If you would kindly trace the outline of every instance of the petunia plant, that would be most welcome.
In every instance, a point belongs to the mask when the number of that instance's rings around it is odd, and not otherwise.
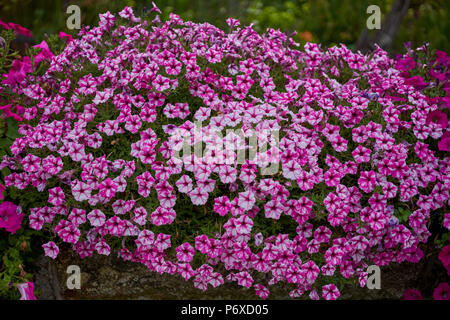
[[[428,96],[428,84],[406,77],[403,72],[411,63],[394,61],[380,47],[369,55],[353,52],[343,45],[326,48],[310,42],[302,48],[292,37],[272,28],[261,34],[229,17],[226,32],[209,24],[184,21],[174,13],[167,21],[161,21],[159,8],[152,8],[153,17],[147,20],[135,16],[130,6],[119,12],[101,14],[98,26],[83,28],[73,39],[61,34],[65,47],[60,53],[52,52],[46,41],[38,45],[32,55],[21,61],[28,66],[8,75],[2,84],[11,94],[11,104],[23,107],[17,136],[10,148],[11,155],[3,155],[0,169],[7,168],[11,173],[4,178],[8,198],[20,205],[30,228],[42,232],[49,241],[42,246],[46,256],[56,259],[60,243],[66,243],[83,258],[98,254],[109,255],[117,252],[122,259],[144,264],[152,271],[181,277],[201,290],[219,286],[229,281],[253,290],[263,300],[269,296],[271,286],[281,283],[293,299],[304,295],[314,299],[337,299],[345,281],[366,285],[368,265],[386,266],[391,263],[417,262],[424,256],[421,248],[430,238],[430,221],[441,221],[448,210],[450,166],[449,149],[437,144],[448,135],[447,123],[431,120],[441,107],[437,100]],[[448,91],[447,81],[434,84],[431,96],[441,96]],[[442,72],[448,75],[448,57],[441,52]]]

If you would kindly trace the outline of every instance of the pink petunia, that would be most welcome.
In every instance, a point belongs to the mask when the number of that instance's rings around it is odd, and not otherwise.
[[[202,190],[202,189],[198,187],[189,192],[189,195],[193,204],[198,206],[199,205],[203,205],[207,202],[208,198],[208,193]]]
[[[240,285],[247,288],[250,288],[253,282],[253,279],[249,273],[245,271],[243,271],[238,273],[237,272],[236,277],[239,285]]]
[[[337,287],[333,284],[327,284],[329,285],[324,285],[322,288],[322,297],[326,300],[336,300],[340,295],[340,293]]]
[[[42,245],[46,256],[51,257],[49,258],[55,259],[59,253],[59,249],[57,245],[52,241],[49,242]]]
[[[116,183],[112,180],[109,178],[106,179],[98,185],[99,193],[102,197],[108,198],[112,198],[114,197],[116,193],[118,188],[117,183]]]
[[[260,284],[255,284],[254,286],[256,294],[261,298],[263,299],[267,299],[269,295],[270,291],[264,286]]]
[[[191,262],[195,253],[195,252],[194,248],[188,243],[186,242],[176,248],[177,255],[177,259],[181,262],[187,262],[187,263]]]
[[[231,208],[231,204],[227,196],[223,196],[214,199],[214,205],[213,210],[217,213],[222,216],[224,216],[229,212]]]

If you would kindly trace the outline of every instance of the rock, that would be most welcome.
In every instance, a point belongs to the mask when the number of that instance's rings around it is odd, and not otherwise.
[[[86,287],[89,283],[90,278],[90,274],[85,272],[83,272],[80,274],[81,278],[81,287]]]
[[[50,258],[42,256],[37,260],[36,264],[39,268],[39,272],[36,276],[35,287],[41,289],[41,294],[39,295],[39,299],[44,300],[60,300],[62,299],[59,282],[59,276],[54,262]]]
[[[116,254],[105,256],[95,255],[91,257],[82,259],[69,250],[61,252],[59,257],[54,261],[46,257],[40,258],[37,263],[40,269],[36,277],[36,287],[41,289],[40,299],[131,299],[144,300],[167,299],[258,299],[253,289],[242,288],[235,283],[227,283],[217,288],[210,288],[205,293],[193,287],[192,281],[185,282],[180,276],[160,275],[150,271],[143,265],[118,259]],[[342,291],[342,299],[401,299],[404,290],[419,276],[421,264],[395,264],[381,269],[381,290],[370,290],[365,287],[361,288],[358,284],[348,284]],[[66,271],[69,265],[79,265],[81,273],[81,290],[69,290],[66,285],[68,275]],[[270,299],[289,299],[289,288],[279,284],[271,288]],[[308,294],[301,298],[308,298]]]

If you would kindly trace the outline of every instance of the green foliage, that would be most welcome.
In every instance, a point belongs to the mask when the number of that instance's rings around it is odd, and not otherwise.
[[[404,208],[400,207],[399,207],[394,211],[394,215],[399,219],[400,223],[405,223],[407,222],[409,217],[411,213],[410,211]]]
[[[450,237],[450,232],[445,232],[447,233],[444,233],[439,237],[435,240],[435,243],[438,248],[441,248],[448,244]]]
[[[25,228],[22,228],[13,235],[7,233],[6,231],[0,230],[0,299],[18,299],[20,295],[18,290],[15,287],[16,284],[33,281],[33,277],[32,273],[27,273],[35,270],[33,263],[40,251],[37,247],[40,242],[36,232]]]
[[[0,159],[3,159],[4,154],[11,156],[10,147],[15,139],[19,137],[18,130],[18,124],[16,120],[12,118],[8,118],[6,119],[0,118]],[[3,179],[5,175],[10,173],[8,168],[5,168],[0,171],[0,183],[4,183]]]

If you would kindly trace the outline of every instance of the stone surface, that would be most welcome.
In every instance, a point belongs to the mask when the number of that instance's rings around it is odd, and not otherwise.
[[[123,261],[113,256],[104,256],[96,255],[89,258],[81,259],[70,253],[54,262],[58,271],[58,279],[61,295],[64,299],[246,299],[257,299],[253,289],[246,289],[231,283],[203,292],[193,287],[192,281],[185,282],[180,276],[162,275],[149,271],[144,265]],[[69,274],[64,273],[69,265],[79,265],[81,272],[81,290],[68,290],[66,284]],[[50,277],[45,275],[46,270],[42,270],[38,276],[40,286],[48,291]],[[41,298],[50,299],[55,297],[50,294],[46,294]]]
[[[39,272],[36,276],[35,286],[41,290],[39,298],[47,300],[62,300],[61,289],[59,283],[59,275],[57,271],[55,263],[51,259],[47,257],[42,256],[37,260],[36,264],[39,268]]]
[[[239,286],[235,283],[227,283],[217,288],[210,288],[205,293],[193,287],[192,281],[185,282],[180,276],[162,275],[149,271],[144,265],[123,261],[112,254],[108,256],[95,255],[91,257],[83,259],[69,250],[61,253],[55,261],[45,257],[39,259],[38,264],[40,271],[36,276],[36,287],[42,289],[40,299],[179,299],[258,299],[253,289],[247,289]],[[427,266],[426,262],[415,264],[408,263],[400,264],[395,264],[381,269],[381,290],[371,290],[357,286],[349,285],[341,289],[343,299],[401,299],[404,290],[412,285],[417,284],[421,273]],[[66,283],[69,275],[66,271],[69,265],[79,265],[81,272],[81,290],[68,290]],[[271,288],[270,299],[288,299],[288,289],[284,289],[281,284]],[[304,298],[309,298],[306,294]]]

